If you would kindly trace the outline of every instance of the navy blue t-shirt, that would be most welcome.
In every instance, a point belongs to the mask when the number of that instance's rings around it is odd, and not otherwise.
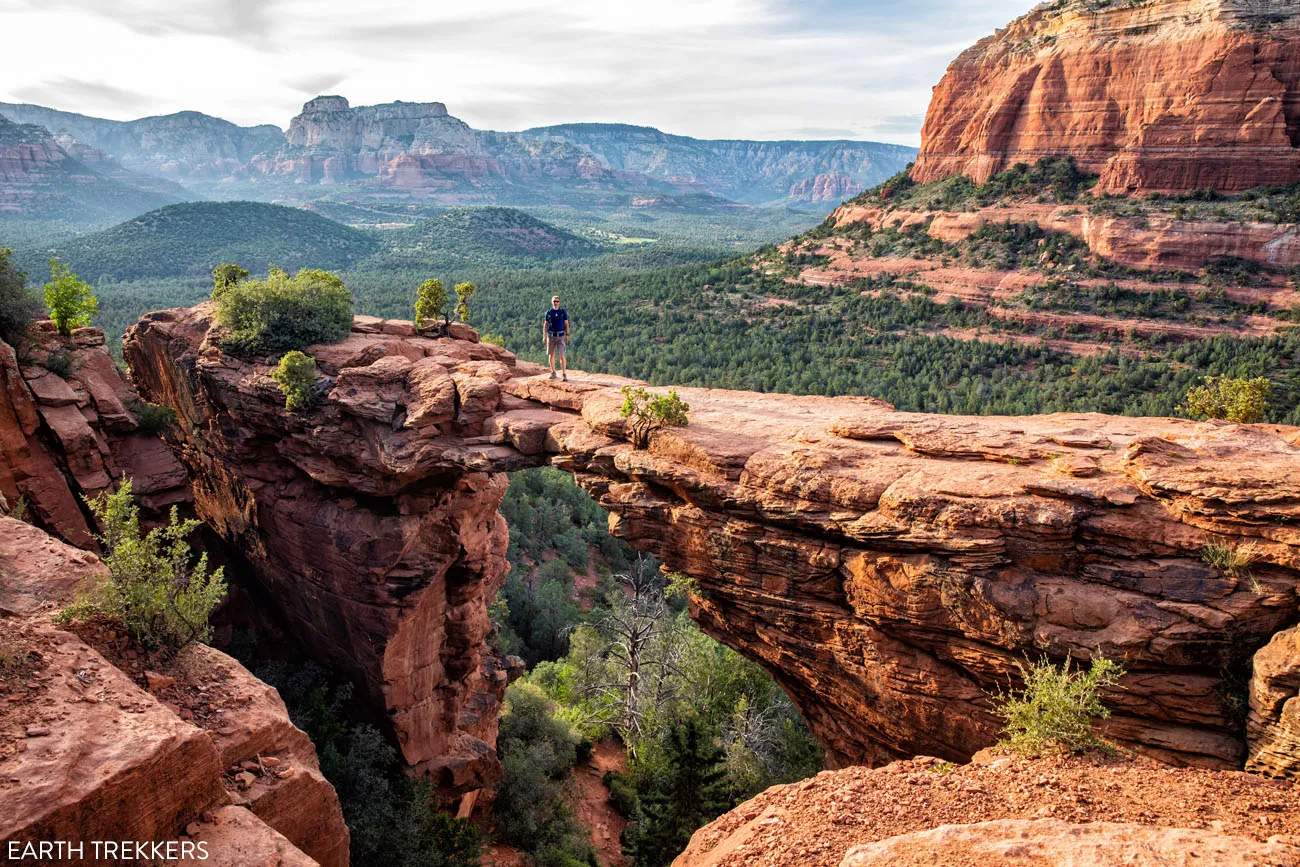
[[[545,315],[547,332],[552,335],[563,335],[566,331],[566,326],[568,319],[566,310],[562,307],[547,310]]]

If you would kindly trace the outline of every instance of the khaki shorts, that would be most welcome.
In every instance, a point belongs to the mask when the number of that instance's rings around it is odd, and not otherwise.
[[[566,355],[567,336],[563,335],[555,336],[548,335],[546,339],[546,346],[548,355],[554,355],[563,359]]]

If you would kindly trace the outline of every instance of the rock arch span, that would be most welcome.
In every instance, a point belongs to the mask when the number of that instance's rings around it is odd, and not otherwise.
[[[505,576],[507,533],[499,512],[507,471],[550,462],[568,470],[611,511],[614,532],[699,582],[691,613],[706,631],[762,663],[796,700],[835,766],[921,753],[960,761],[996,738],[987,695],[1024,657],[1104,654],[1124,660],[1130,674],[1112,700],[1111,736],[1175,763],[1235,768],[1251,760],[1282,774],[1295,736],[1285,723],[1286,681],[1255,709],[1246,738],[1242,684],[1257,650],[1296,622],[1300,558],[1300,429],[1079,414],[1017,418],[939,416],[898,412],[880,401],[682,389],[692,408],[690,426],[656,435],[649,450],[636,451],[623,439],[618,378],[592,375],[558,383],[464,328],[443,339],[417,335],[410,323],[358,317],[347,341],[313,350],[330,390],[308,414],[288,415],[267,364],[230,358],[211,342],[210,307],[151,313],[130,331],[123,350],[141,394],[179,412],[172,445],[190,474],[198,511],[216,531],[243,551],[260,582],[316,655],[361,684],[386,717],[409,765],[437,774],[447,794],[466,794],[494,781],[497,709],[509,672],[487,648],[489,603]],[[1223,575],[1200,561],[1210,539],[1255,547],[1254,577]]]

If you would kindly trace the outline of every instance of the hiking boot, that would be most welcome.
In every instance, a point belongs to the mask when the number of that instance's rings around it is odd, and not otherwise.
[[[562,374],[562,379],[563,381],[567,381],[567,372],[563,373]]]
[[[556,379],[556,372],[552,370],[550,373],[550,377],[548,377],[552,380]]]

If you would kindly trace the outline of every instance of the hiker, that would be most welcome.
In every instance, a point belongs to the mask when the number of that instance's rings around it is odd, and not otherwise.
[[[550,379],[556,379],[556,357],[560,359],[562,379],[567,381],[567,370],[566,347],[570,332],[569,319],[566,310],[560,306],[560,298],[557,294],[551,300],[552,308],[547,311],[544,318],[543,334],[550,368]]]

